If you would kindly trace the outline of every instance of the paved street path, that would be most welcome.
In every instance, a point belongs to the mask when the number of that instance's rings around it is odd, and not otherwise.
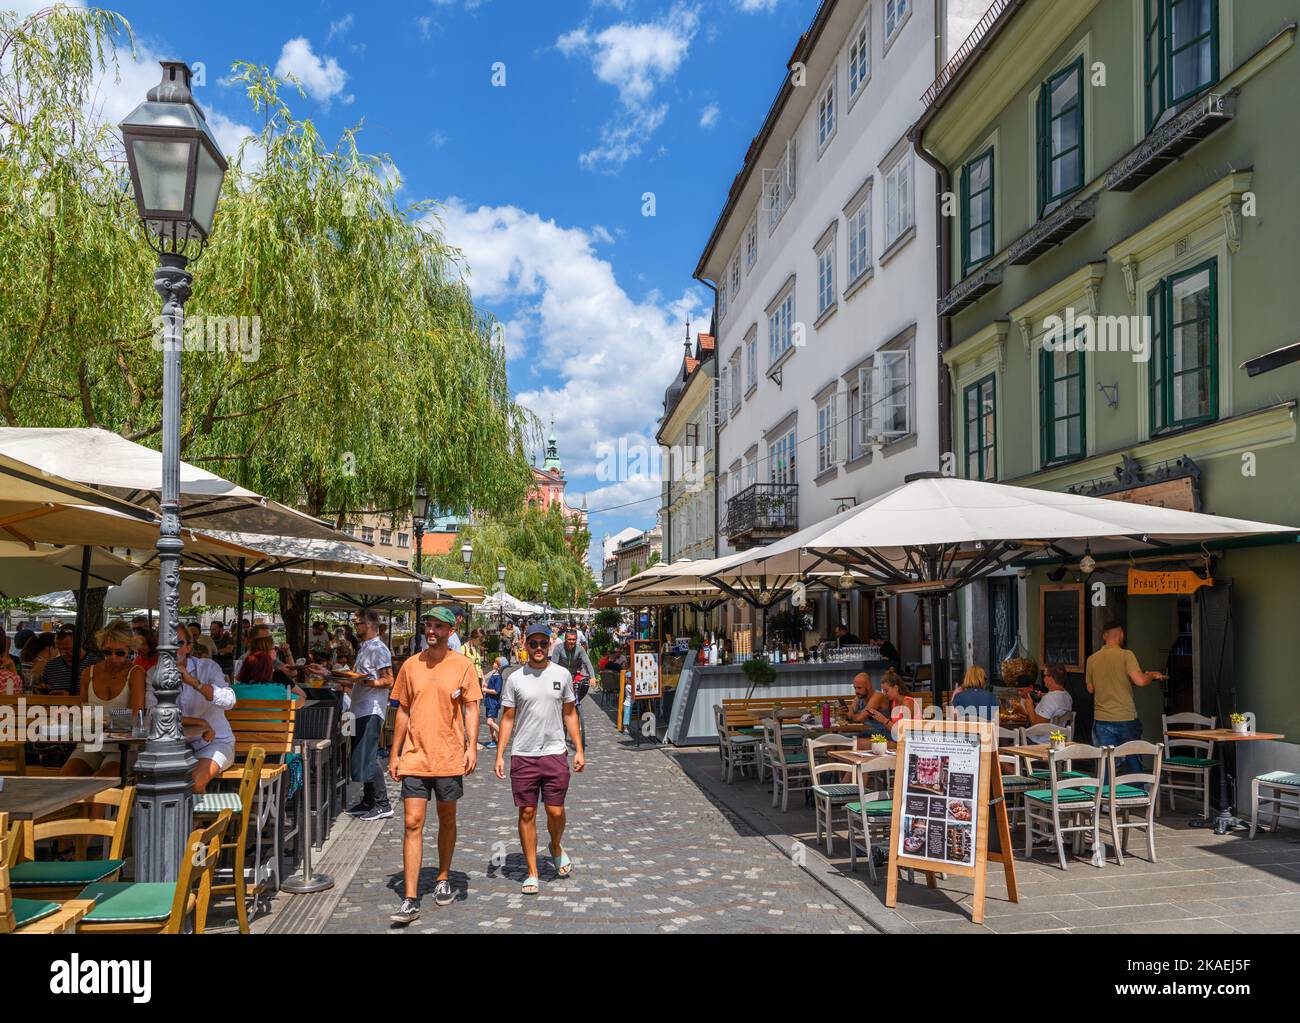
[[[458,815],[459,838],[451,876],[458,900],[450,907],[438,908],[430,897],[436,874],[436,818],[431,807],[426,825],[421,918],[405,932],[736,932],[870,932],[870,926],[764,839],[711,801],[656,747],[635,748],[618,734],[592,698],[583,707],[587,720],[588,768],[574,777],[567,800],[569,821],[564,844],[576,866],[569,879],[559,880],[550,864],[544,823],[539,812],[541,894],[527,897],[519,892],[525,869],[516,831],[517,814],[507,782],[491,775],[492,750],[480,751],[479,770],[468,779]],[[364,933],[390,930],[389,915],[400,903],[402,819],[397,787],[390,785],[396,816],[373,827],[381,831],[334,911],[325,933]]]

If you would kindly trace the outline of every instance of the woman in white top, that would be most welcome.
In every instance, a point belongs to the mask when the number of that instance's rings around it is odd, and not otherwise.
[[[117,621],[96,633],[96,644],[104,659],[89,667],[82,673],[81,684],[85,707],[101,708],[102,717],[95,721],[95,728],[107,732],[111,711],[129,709],[135,714],[145,707],[146,674],[143,667],[132,662],[131,656],[136,646],[136,637],[128,625]],[[101,746],[93,751],[81,742],[61,770],[63,776],[96,776],[118,777],[120,772],[120,753],[118,748]]]
[[[224,712],[236,704],[236,695],[214,662],[192,657],[189,633],[185,626],[178,626],[176,658],[182,684],[177,703],[182,717],[182,727],[197,727],[202,729],[200,734],[188,740],[196,763],[193,775],[193,791],[198,794],[234,760],[234,736]],[[157,705],[152,686],[157,667],[150,671],[146,699],[150,707]]]

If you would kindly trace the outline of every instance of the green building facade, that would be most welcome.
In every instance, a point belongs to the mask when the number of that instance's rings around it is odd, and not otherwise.
[[[938,312],[948,320],[947,368],[952,432],[950,469],[965,477],[1150,503],[1284,524],[1300,524],[1300,445],[1296,445],[1300,278],[1300,55],[1295,45],[1300,3],[1286,0],[996,0],[971,53],[937,81],[915,134],[919,148],[947,172],[943,202],[947,228]],[[962,598],[960,640],[966,662],[996,667],[1014,645],[1042,660],[1071,644],[1044,651],[1044,598],[1083,602],[1076,667],[1099,646],[1102,621],[1119,618],[1144,669],[1168,671],[1172,682],[1137,694],[1147,739],[1159,739],[1162,713],[1252,711],[1260,731],[1284,732],[1290,741],[1242,744],[1241,773],[1300,766],[1300,547],[1292,536],[1162,551],[1084,571],[1076,563],[1010,574],[967,589]],[[1187,594],[1144,596],[1128,593],[1129,571],[1210,571],[1216,583]],[[1076,669],[1071,682],[1077,705],[1086,692]]]

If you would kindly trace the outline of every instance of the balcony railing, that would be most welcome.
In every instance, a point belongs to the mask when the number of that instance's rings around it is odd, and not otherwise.
[[[721,531],[733,545],[743,548],[761,545],[798,530],[798,484],[769,483],[752,485],[727,501],[726,515]]]
[[[957,72],[973,52],[987,32],[1009,7],[1022,0],[994,0],[976,26],[946,64],[922,98],[923,107],[928,108],[955,76]]]

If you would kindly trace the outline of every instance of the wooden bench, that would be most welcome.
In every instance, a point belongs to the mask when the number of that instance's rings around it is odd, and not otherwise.
[[[20,721],[16,718],[18,702],[22,700],[26,708],[40,707],[44,708],[81,707],[84,701],[81,696],[71,696],[28,694],[12,695],[3,693],[0,697],[0,713],[7,717],[13,715],[13,725],[20,729],[26,729],[32,719]],[[26,761],[26,739],[0,741],[0,775],[27,776],[58,776],[62,767],[46,767],[39,765],[28,765]],[[2,708],[15,708],[8,711]]]
[[[782,719],[797,718],[808,712],[817,716],[821,703],[830,702],[834,708],[840,700],[852,703],[852,694],[831,694],[796,696],[780,698],[723,699],[724,723],[730,729],[759,727],[763,719],[772,717],[775,710],[780,707]],[[927,694],[913,694],[906,699],[912,703],[915,713],[931,703],[933,699]]]

